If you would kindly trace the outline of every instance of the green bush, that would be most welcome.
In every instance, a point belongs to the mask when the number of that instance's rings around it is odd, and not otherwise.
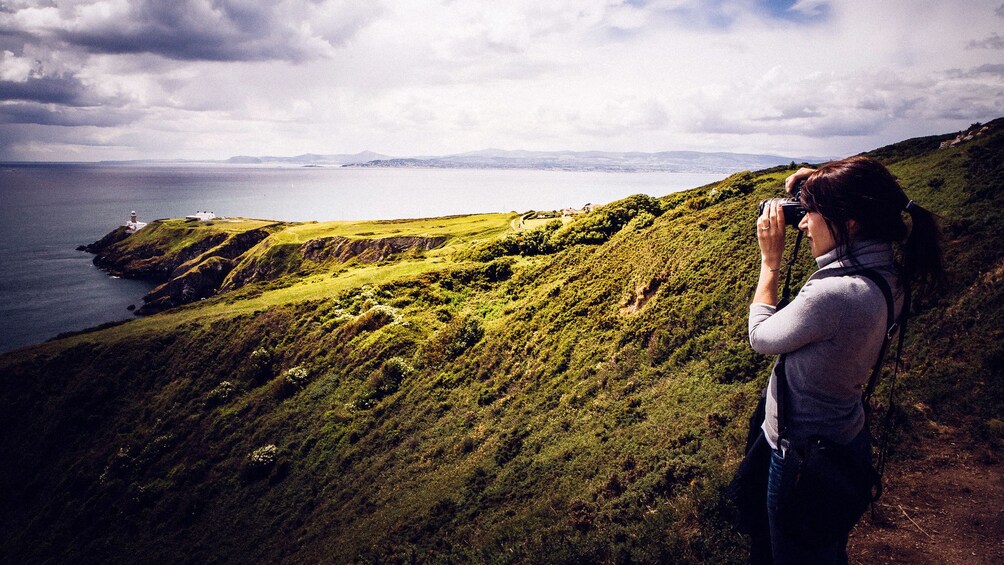
[[[664,210],[661,200],[645,195],[634,195],[606,205],[579,217],[569,224],[564,224],[559,220],[554,220],[532,230],[508,234],[502,237],[482,243],[469,252],[469,258],[483,262],[510,255],[536,256],[550,254],[576,244],[600,244],[608,240],[636,217],[641,216],[633,225],[634,229],[648,227]]]
[[[473,317],[469,317],[460,324],[450,343],[447,348],[447,356],[451,358],[455,358],[481,340],[484,335],[484,330],[478,318]]]
[[[421,348],[418,355],[427,366],[436,367],[447,361],[455,359],[482,339],[484,335],[484,330],[479,319],[474,316],[468,315],[463,317],[455,318],[449,322],[440,330],[433,335]]]
[[[557,249],[580,243],[591,244],[603,243],[620,230],[632,219],[639,214],[644,212],[656,217],[662,214],[663,210],[661,202],[657,199],[646,195],[634,195],[606,205],[578,218],[573,222],[564,226],[554,234],[552,243]]]
[[[553,220],[539,227],[530,230],[507,234],[499,238],[493,239],[476,246],[470,254],[470,258],[477,261],[486,262],[501,257],[513,255],[533,256],[552,253],[558,249],[552,240],[552,234],[562,226],[561,220]]]
[[[270,348],[263,346],[254,350],[249,357],[246,367],[246,372],[249,381],[256,385],[261,384],[270,380],[274,377],[275,352]]]
[[[374,304],[357,316],[350,322],[342,325],[339,329],[339,334],[341,338],[347,341],[359,334],[365,332],[373,332],[390,324],[400,321],[400,314],[398,309],[390,306],[379,304]]]
[[[634,231],[639,231],[652,225],[656,219],[654,215],[648,212],[642,211],[628,223],[627,228],[631,229]]]
[[[311,374],[304,366],[296,366],[287,370],[274,380],[272,389],[274,397],[279,400],[282,400],[290,397],[309,385]]]
[[[372,373],[367,382],[367,390],[363,397],[376,401],[397,391],[403,381],[416,370],[406,361],[400,357],[392,357],[383,363],[379,370]]]
[[[236,390],[236,386],[230,381],[223,381],[209,392],[205,400],[206,407],[211,407],[223,404],[232,397]]]
[[[244,478],[250,480],[255,480],[268,476],[277,460],[278,452],[277,446],[273,444],[268,444],[257,448],[248,454],[243,470]]]
[[[720,202],[727,199],[748,194],[753,191],[756,185],[756,177],[750,170],[734,174],[715,186],[707,195],[707,202],[711,204]]]

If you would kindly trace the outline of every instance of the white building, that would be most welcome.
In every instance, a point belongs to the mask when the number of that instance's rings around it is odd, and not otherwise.
[[[188,220],[209,221],[215,219],[217,216],[213,212],[209,211],[198,211],[197,213],[190,215],[186,216],[185,219]]]
[[[130,234],[134,233],[147,225],[147,223],[138,221],[137,211],[132,211],[130,216],[130,220],[124,224],[126,228],[126,232]]]

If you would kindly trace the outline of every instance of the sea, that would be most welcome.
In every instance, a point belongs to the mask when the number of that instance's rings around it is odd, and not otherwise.
[[[55,336],[133,317],[128,307],[142,305],[142,297],[155,286],[151,282],[113,277],[92,265],[93,256],[76,248],[96,241],[128,220],[134,210],[140,221],[180,217],[206,210],[221,216],[296,221],[312,221],[422,218],[473,213],[543,210],[607,203],[637,193],[660,196],[723,179],[726,173],[623,172],[486,169],[299,167],[174,164],[0,163],[0,353],[43,342]]]

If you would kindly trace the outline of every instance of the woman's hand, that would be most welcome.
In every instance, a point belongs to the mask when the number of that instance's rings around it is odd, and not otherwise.
[[[786,178],[784,184],[786,192],[791,193],[793,188],[797,182],[806,178],[817,170],[810,168],[804,167],[801,168],[793,174]]]
[[[783,212],[779,208],[777,201],[773,199],[764,207],[764,211],[757,221],[757,235],[761,253],[761,261],[760,272],[756,290],[754,294],[754,302],[776,306],[778,299],[778,293],[777,288],[785,241]]]
[[[777,200],[771,200],[764,208],[763,214],[757,219],[757,230],[758,242],[761,252],[762,265],[771,271],[776,272],[780,267],[783,256],[785,242],[784,225],[784,215],[778,204]]]

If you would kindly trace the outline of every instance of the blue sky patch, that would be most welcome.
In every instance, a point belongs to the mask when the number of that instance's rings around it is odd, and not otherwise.
[[[766,15],[772,18],[804,23],[813,23],[825,20],[830,16],[830,2],[806,2],[804,6],[798,9],[793,9],[799,2],[795,0],[759,0],[756,4],[763,10]]]

